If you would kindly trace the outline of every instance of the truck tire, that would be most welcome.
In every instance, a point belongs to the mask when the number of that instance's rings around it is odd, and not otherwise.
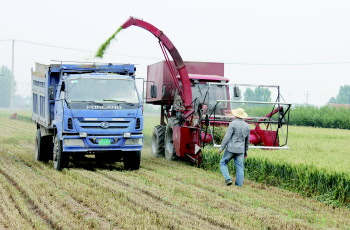
[[[62,141],[57,138],[59,137],[55,136],[54,143],[53,158],[54,168],[59,171],[60,171],[64,168],[67,168],[69,164],[69,153],[67,152],[63,152],[62,147]]]
[[[165,136],[165,158],[168,160],[172,160],[176,159],[176,155],[175,148],[173,142],[173,127],[179,125],[179,120],[175,117],[171,117],[168,121],[168,123],[166,127]]]
[[[141,151],[133,151],[129,152],[124,152],[123,162],[124,164],[124,169],[127,170],[138,170],[140,166],[141,156]]]
[[[51,138],[51,136],[43,136],[42,138],[40,129],[41,128],[37,129],[35,145],[35,160],[37,161],[44,162],[48,162],[50,159],[50,155],[52,155],[52,147],[51,142],[53,141],[49,138]]]
[[[156,157],[164,157],[164,149],[165,137],[165,133],[166,127],[161,125],[158,125],[154,127],[154,128],[152,136],[152,140],[151,151],[153,156]]]

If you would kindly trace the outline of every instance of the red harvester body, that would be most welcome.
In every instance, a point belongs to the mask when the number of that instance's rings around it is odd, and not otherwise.
[[[121,26],[125,29],[132,25],[140,27],[150,32],[157,37],[165,58],[164,61],[148,66],[146,94],[146,102],[152,104],[161,106],[160,124],[155,127],[152,136],[152,152],[154,156],[165,156],[169,161],[177,157],[188,157],[196,163],[200,163],[201,159],[201,149],[205,143],[214,142],[215,147],[214,128],[220,126],[227,126],[234,118],[230,111],[239,103],[244,105],[255,102],[248,101],[234,101],[234,97],[239,96],[236,91],[237,85],[231,89],[228,83],[229,79],[224,77],[224,63],[194,62],[184,62],[176,48],[167,36],[160,30],[154,26],[142,20],[131,17]],[[252,145],[264,148],[273,149],[281,147],[279,139],[279,130],[284,123],[288,125],[290,104],[280,103],[279,87],[277,87],[278,93],[276,103],[269,103],[274,105],[272,112],[265,116],[261,117],[250,117],[245,120],[255,127],[251,129],[250,136]],[[278,124],[277,130],[271,130],[272,124]],[[266,130],[260,127],[261,124],[266,124]],[[172,62],[168,56],[168,52],[172,58]],[[287,110],[282,106],[287,104]],[[271,119],[277,115],[277,120]],[[266,87],[275,87],[277,86],[263,86]],[[287,139],[283,145],[287,143]]]

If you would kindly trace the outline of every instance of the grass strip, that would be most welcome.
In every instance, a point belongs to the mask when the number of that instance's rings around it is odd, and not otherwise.
[[[329,172],[312,166],[302,165],[295,165],[275,162],[265,159],[250,157],[245,160],[245,174],[247,178],[262,183],[298,192],[306,196],[311,197],[336,207],[343,206],[350,208],[350,179],[347,174],[335,172]],[[201,167],[208,170],[220,172],[219,163],[221,158],[217,155],[217,150],[209,148],[203,151],[203,161]],[[234,172],[234,168],[233,163],[229,165],[231,172]]]
[[[27,122],[32,122],[32,120],[31,116],[27,115],[17,115],[17,120],[19,120]]]

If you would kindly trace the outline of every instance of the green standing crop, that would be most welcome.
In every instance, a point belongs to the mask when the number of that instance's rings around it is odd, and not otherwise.
[[[314,197],[322,201],[335,206],[344,205],[350,207],[350,176],[348,173],[329,170],[314,165],[302,164],[297,164],[286,161],[279,161],[266,157],[266,155],[275,154],[279,151],[257,151],[249,150],[249,156],[245,161],[245,170],[247,178],[260,182],[299,192],[305,195]],[[210,147],[206,147],[203,151],[203,162],[201,167],[207,170],[215,171],[219,172],[219,164],[220,158],[217,153],[217,149]],[[231,162],[230,168],[231,172],[234,172],[233,164]],[[265,155],[264,157],[254,154],[258,152]]]

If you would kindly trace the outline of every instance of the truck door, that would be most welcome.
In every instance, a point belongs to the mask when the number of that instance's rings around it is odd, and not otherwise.
[[[56,126],[58,130],[62,130],[62,126],[63,114],[64,110],[63,110],[65,95],[65,85],[64,81],[60,81],[60,82],[57,88],[55,100],[54,119],[56,122]]]

